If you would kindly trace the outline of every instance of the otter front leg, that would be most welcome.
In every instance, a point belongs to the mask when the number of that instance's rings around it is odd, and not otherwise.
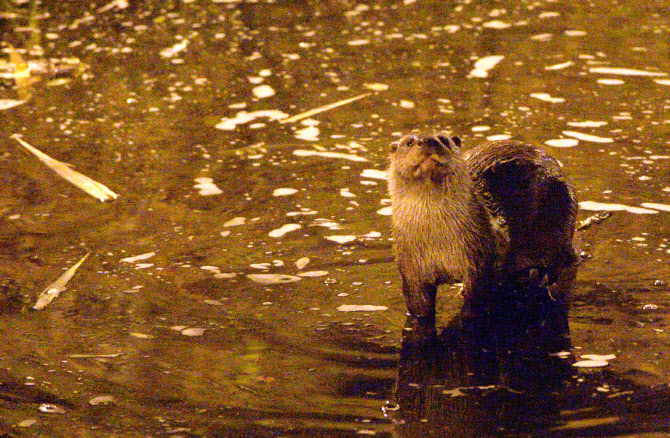
[[[435,321],[435,307],[437,288],[437,284],[428,282],[408,281],[405,275],[401,273],[402,281],[402,288],[408,310],[410,315],[425,323],[434,325]]]

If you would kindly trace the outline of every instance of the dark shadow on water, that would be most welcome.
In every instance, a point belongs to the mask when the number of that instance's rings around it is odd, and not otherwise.
[[[387,412],[394,419],[397,435],[405,437],[443,436],[453,437],[540,436],[545,437],[610,436],[626,436],[631,433],[669,431],[670,427],[670,386],[664,385],[653,388],[643,387],[603,369],[580,371],[573,365],[567,307],[552,298],[542,289],[502,293],[496,309],[474,315],[461,311],[438,335],[409,317],[403,333],[394,403],[387,405]]]

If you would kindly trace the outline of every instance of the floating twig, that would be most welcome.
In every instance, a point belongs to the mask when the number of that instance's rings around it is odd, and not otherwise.
[[[64,290],[66,289],[66,285],[74,275],[76,271],[91,253],[89,252],[74,265],[62,274],[57,280],[42,291],[38,298],[36,303],[33,307],[34,310],[41,310],[45,307]]]
[[[69,354],[68,357],[73,358],[96,358],[94,359],[101,358],[115,358],[120,356],[124,354],[120,352],[119,353],[103,354]]]
[[[612,212],[599,212],[579,222],[576,227],[576,231],[583,231],[593,226],[599,224],[607,219],[612,216]]]
[[[24,141],[17,133],[11,136],[41,161],[65,179],[86,192],[90,195],[98,199],[103,202],[112,199],[116,199],[119,195],[104,185],[78,172],[71,169],[67,164],[50,157]]]
[[[309,117],[313,115],[333,109],[350,103],[368,96],[373,93],[365,93],[360,95],[333,103],[310,110],[296,115],[279,121],[281,123],[292,123]]]

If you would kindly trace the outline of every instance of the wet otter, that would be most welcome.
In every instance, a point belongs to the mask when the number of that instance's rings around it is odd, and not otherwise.
[[[563,300],[575,275],[577,258],[573,243],[577,205],[572,189],[565,179],[557,161],[538,148],[515,141],[489,142],[461,155],[459,138],[439,135],[431,137],[408,136],[391,146],[388,186],[393,206],[392,222],[398,268],[401,274],[403,291],[410,315],[434,323],[437,285],[462,280],[465,305],[475,311],[495,304],[495,291],[506,285],[517,287],[532,285],[546,288],[550,293]]]

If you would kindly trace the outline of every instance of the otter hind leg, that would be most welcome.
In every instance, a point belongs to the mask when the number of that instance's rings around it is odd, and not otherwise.
[[[410,315],[430,323],[435,323],[435,308],[437,289],[437,284],[428,282],[411,282],[407,280],[406,276],[401,274],[402,278],[402,288],[408,310]]]

